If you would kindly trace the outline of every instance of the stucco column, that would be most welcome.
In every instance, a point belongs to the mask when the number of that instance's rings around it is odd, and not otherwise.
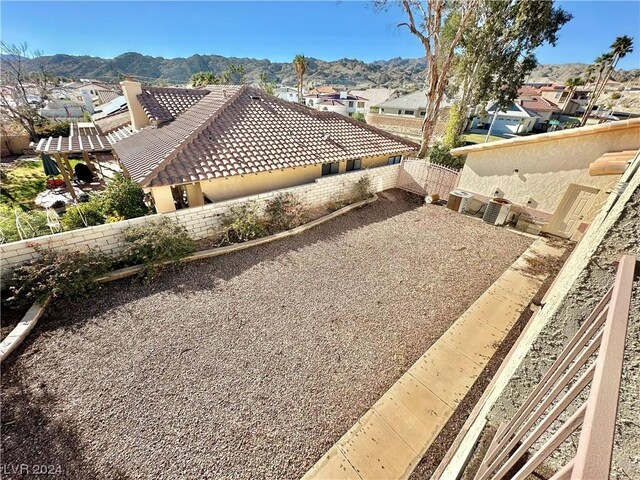
[[[189,207],[193,207],[200,206],[204,205],[204,199],[201,187],[199,182],[194,184],[186,185],[187,197],[187,202],[188,200]]]
[[[149,120],[145,112],[136,96],[142,93],[141,83],[127,79],[120,83],[124,95],[128,105],[132,126],[134,130],[139,130],[150,124]]]
[[[155,206],[157,213],[165,213],[172,212],[176,210],[170,186],[163,186],[161,187],[155,187],[151,189],[151,192],[154,200]]]

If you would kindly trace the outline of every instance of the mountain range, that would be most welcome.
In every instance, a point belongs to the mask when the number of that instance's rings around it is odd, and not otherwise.
[[[131,51],[111,59],[87,56],[75,56],[62,54],[40,57],[49,72],[70,79],[90,78],[106,82],[117,82],[125,75],[130,75],[145,83],[154,84],[186,84],[194,72],[211,71],[218,75],[230,64],[242,65],[245,70],[245,79],[250,82],[258,81],[261,73],[265,73],[270,81],[280,84],[296,85],[296,75],[290,62],[272,62],[266,59],[240,58],[215,55],[194,55],[187,58],[173,58],[153,57]],[[426,63],[424,59],[395,58],[367,63],[357,59],[345,59],[326,61],[309,57],[305,83],[310,86],[326,84],[350,88],[389,87],[410,90],[423,87]],[[541,65],[532,72],[529,82],[564,82],[568,77],[580,76],[587,64],[573,63],[557,65]],[[617,71],[613,78],[619,82],[640,81],[640,69]],[[27,69],[35,68],[33,61],[26,61]]]

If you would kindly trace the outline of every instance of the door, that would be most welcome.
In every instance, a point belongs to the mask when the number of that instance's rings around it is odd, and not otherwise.
[[[547,229],[549,233],[565,238],[569,238],[575,233],[577,229],[585,220],[590,220],[587,216],[593,205],[599,190],[595,188],[574,184],[570,184],[567,188],[566,192],[556,210],[552,216]]]

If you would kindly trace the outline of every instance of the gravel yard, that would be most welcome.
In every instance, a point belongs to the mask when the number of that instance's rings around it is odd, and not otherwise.
[[[533,240],[435,206],[424,206],[399,191],[384,192],[376,202],[290,239],[187,265],[148,282],[124,281],[108,284],[90,301],[52,306],[31,336],[2,367],[2,464],[59,465],[66,478],[299,478],[529,245]]]

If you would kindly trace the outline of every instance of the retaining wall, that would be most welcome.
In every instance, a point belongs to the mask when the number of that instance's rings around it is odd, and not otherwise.
[[[357,181],[365,175],[371,179],[371,191],[378,192],[396,187],[401,164],[397,164],[319,178],[312,183],[298,186],[206,205],[199,207],[184,209],[169,213],[153,215],[50,235],[0,245],[0,264],[3,269],[37,257],[34,247],[38,245],[56,250],[87,247],[96,248],[106,253],[115,253],[123,248],[123,231],[130,226],[141,225],[165,217],[172,219],[183,225],[196,240],[213,234],[220,225],[222,217],[231,207],[247,202],[255,201],[259,208],[263,208],[268,200],[282,193],[293,193],[307,207],[318,207],[351,193]]]

